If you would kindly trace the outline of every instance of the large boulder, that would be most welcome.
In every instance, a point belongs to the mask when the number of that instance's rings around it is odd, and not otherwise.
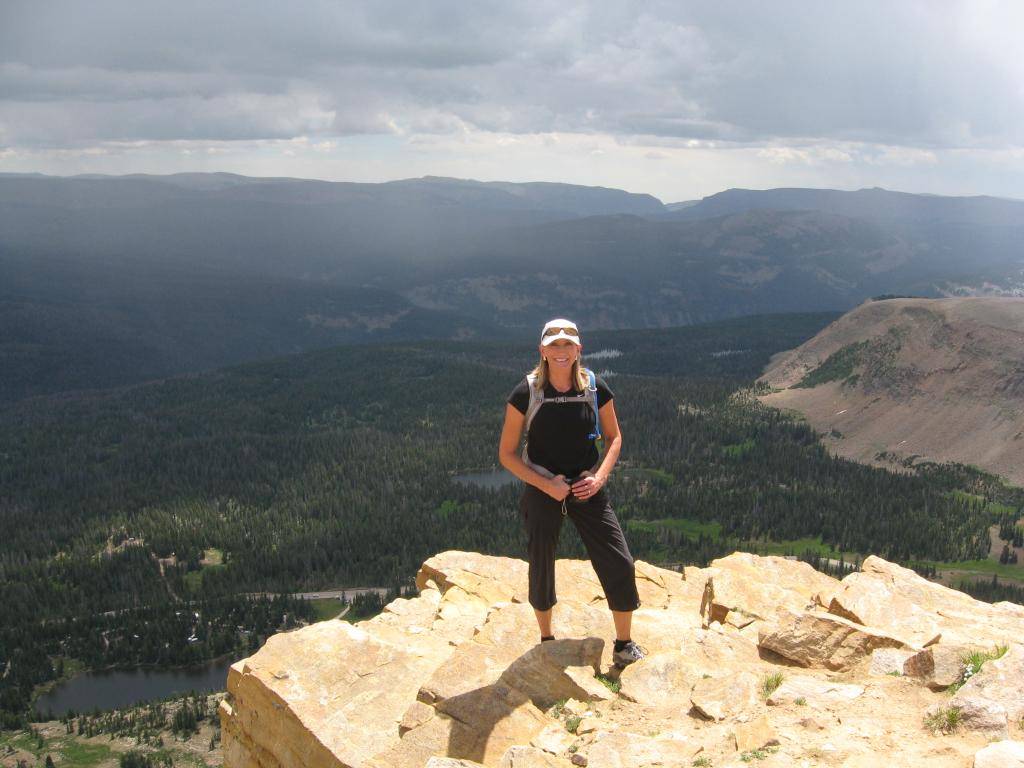
[[[338,619],[312,625],[301,630],[272,636],[256,655],[231,666],[227,682],[228,699],[221,706],[225,763],[230,766],[269,765],[323,767],[358,766],[370,755],[388,748],[399,740],[398,723],[419,689],[419,682],[441,665],[455,649],[444,639],[426,634],[402,638],[400,630],[379,626],[377,634]]]
[[[706,595],[701,608],[707,622],[732,623],[741,627],[750,621],[761,620],[775,621],[784,611],[795,612],[813,608],[820,593],[830,594],[839,584],[838,580],[817,571],[807,563],[776,556],[760,556],[737,552],[726,557],[713,560],[707,571]]]
[[[822,667],[832,670],[846,670],[870,657],[874,650],[880,648],[905,648],[906,644],[901,640],[833,615],[804,612],[786,614],[774,628],[763,631],[759,637],[759,647],[780,655],[801,666],[808,667]]]
[[[986,645],[1011,642],[1018,638],[1024,617],[1024,608],[1011,604],[989,605],[960,592],[927,580],[911,570],[873,556],[864,559],[861,571],[845,577],[829,603],[829,611],[852,621],[905,640],[912,645],[923,647],[940,641],[945,644]]]
[[[626,668],[620,675],[620,692],[623,697],[635,702],[640,702],[648,706],[671,706],[677,704],[681,693],[688,693],[701,674],[693,663],[675,650],[652,655]]]

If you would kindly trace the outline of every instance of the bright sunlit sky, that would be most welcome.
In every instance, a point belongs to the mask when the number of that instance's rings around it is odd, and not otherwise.
[[[66,2],[3,0],[0,4],[0,172],[39,172],[51,174],[213,171],[354,181],[383,181],[431,174],[483,180],[558,181],[650,192],[666,202],[693,199],[731,187],[813,186],[852,189],[868,186],[943,194],[987,194],[1024,198],[1024,3],[970,1],[728,2],[292,2],[249,0],[242,2]]]

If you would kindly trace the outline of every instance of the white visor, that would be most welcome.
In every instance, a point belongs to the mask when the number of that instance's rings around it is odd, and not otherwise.
[[[562,318],[558,318],[547,322],[542,330],[541,339],[541,344],[545,346],[549,345],[559,339],[565,339],[577,345],[581,345],[581,341],[578,329],[575,323],[569,320]]]

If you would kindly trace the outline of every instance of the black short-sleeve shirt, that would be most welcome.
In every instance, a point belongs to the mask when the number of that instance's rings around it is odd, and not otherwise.
[[[593,468],[599,460],[599,454],[594,440],[588,438],[595,428],[592,404],[581,402],[568,403],[543,403],[531,423],[527,436],[528,455],[531,462],[544,467],[553,473],[573,477]],[[510,393],[506,401],[523,414],[527,411],[530,398],[528,381],[524,378]],[[598,408],[602,407],[615,396],[601,377],[596,375]],[[549,382],[545,386],[545,398],[568,394],[581,394],[578,390],[559,392]]]

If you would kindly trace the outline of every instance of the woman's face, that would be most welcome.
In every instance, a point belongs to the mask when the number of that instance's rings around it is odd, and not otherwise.
[[[565,369],[571,371],[573,364],[580,355],[581,347],[566,339],[559,339],[546,346],[540,344],[540,353],[547,361],[549,370]]]

